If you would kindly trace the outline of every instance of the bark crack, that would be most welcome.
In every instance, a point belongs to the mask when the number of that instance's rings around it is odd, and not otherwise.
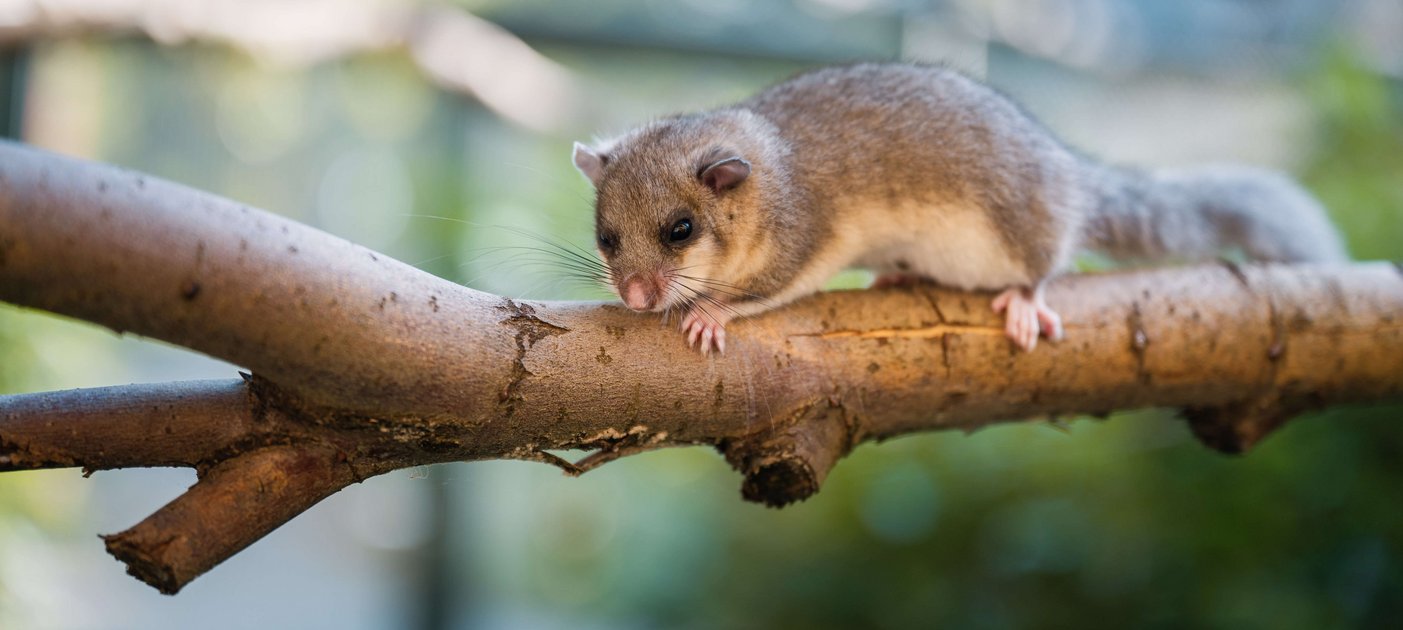
[[[1001,336],[1005,335],[1003,327],[960,324],[937,324],[937,325],[915,328],[888,328],[864,330],[854,330],[846,329],[823,332],[805,333],[795,333],[790,336],[797,337],[816,337],[822,339],[847,338],[878,339],[903,338],[935,338],[950,334],[967,335]]]
[[[497,309],[511,314],[498,322],[514,329],[516,352],[511,374],[499,397],[499,406],[503,408],[505,417],[510,418],[515,415],[518,404],[523,398],[519,390],[526,378],[534,375],[525,365],[526,354],[536,343],[547,337],[567,333],[570,329],[549,323],[537,317],[534,307],[525,303],[519,303],[507,298]]]
[[[944,324],[948,322],[939,304],[939,300],[936,295],[928,291],[922,291],[922,294],[930,304],[937,319],[937,323]]]

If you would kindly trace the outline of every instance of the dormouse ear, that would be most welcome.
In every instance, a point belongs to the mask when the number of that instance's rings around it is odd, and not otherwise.
[[[602,176],[604,167],[608,160],[608,157],[579,142],[575,142],[573,150],[573,161],[578,170],[588,178],[594,185],[598,185]]]
[[[733,156],[713,163],[701,169],[698,175],[699,180],[712,191],[719,194],[735,187],[745,180],[751,172],[751,166],[749,162],[737,156]]]

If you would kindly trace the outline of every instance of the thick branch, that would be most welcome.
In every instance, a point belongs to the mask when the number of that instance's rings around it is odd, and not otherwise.
[[[616,305],[512,301],[458,286],[352,244],[258,210],[145,176],[0,144],[0,298],[183,345],[249,367],[256,376],[247,382],[129,389],[139,404],[119,402],[120,389],[0,397],[0,465],[11,468],[40,465],[111,466],[193,464],[211,479],[131,531],[112,540],[113,549],[144,579],[169,592],[347,482],[398,467],[453,460],[513,458],[552,462],[574,474],[633,452],[682,444],[715,444],[746,477],[745,497],[778,505],[813,494],[836,461],[862,441],[921,430],[968,428],[1000,420],[1154,406],[1187,407],[1196,435],[1223,451],[1243,451],[1295,412],[1318,405],[1399,396],[1403,383],[1403,273],[1387,264],[1300,268],[1215,266],[1063,278],[1050,285],[1048,299],[1067,321],[1067,339],[1025,355],[1011,349],[985,296],[928,288],[824,294],[731,326],[727,356],[707,359],[687,349],[676,332]],[[304,484],[295,477],[262,486],[269,497],[211,481],[216,477],[264,479],[296,461],[319,471]],[[208,550],[166,551],[161,540],[199,540],[215,520],[227,529]],[[598,451],[572,465],[545,451],[573,447]],[[170,427],[169,443],[132,444],[132,436]],[[210,424],[222,425],[216,436],[195,434]]]

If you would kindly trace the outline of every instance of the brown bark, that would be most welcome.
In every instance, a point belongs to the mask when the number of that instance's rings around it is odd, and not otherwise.
[[[63,158],[15,145],[0,145],[0,299],[183,345],[252,369],[248,379],[0,396],[0,468],[194,465],[202,478],[188,493],[107,544],[137,577],[169,593],[349,482],[398,468],[443,461],[512,458],[549,462],[575,475],[623,455],[674,445],[713,444],[745,475],[744,497],[779,506],[815,493],[835,462],[861,442],[914,431],[971,427],[1011,419],[1157,406],[1186,407],[1196,434],[1215,449],[1240,452],[1301,409],[1339,402],[1377,400],[1403,391],[1403,273],[1388,263],[1327,267],[1215,266],[1067,277],[1051,283],[1047,298],[1067,321],[1066,339],[1025,355],[1010,348],[986,296],[929,287],[827,293],[731,326],[726,356],[708,359],[686,349],[677,332],[614,304],[515,301],[457,286],[356,245],[252,208],[132,172]],[[547,451],[587,448],[595,453],[571,464]]]

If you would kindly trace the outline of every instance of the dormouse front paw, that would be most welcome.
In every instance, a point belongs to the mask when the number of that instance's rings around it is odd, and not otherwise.
[[[730,318],[722,314],[707,312],[697,308],[691,308],[683,318],[681,324],[681,330],[686,339],[688,347],[695,347],[705,355],[710,353],[714,349],[720,354],[724,354],[725,348],[725,333],[724,326]]]

